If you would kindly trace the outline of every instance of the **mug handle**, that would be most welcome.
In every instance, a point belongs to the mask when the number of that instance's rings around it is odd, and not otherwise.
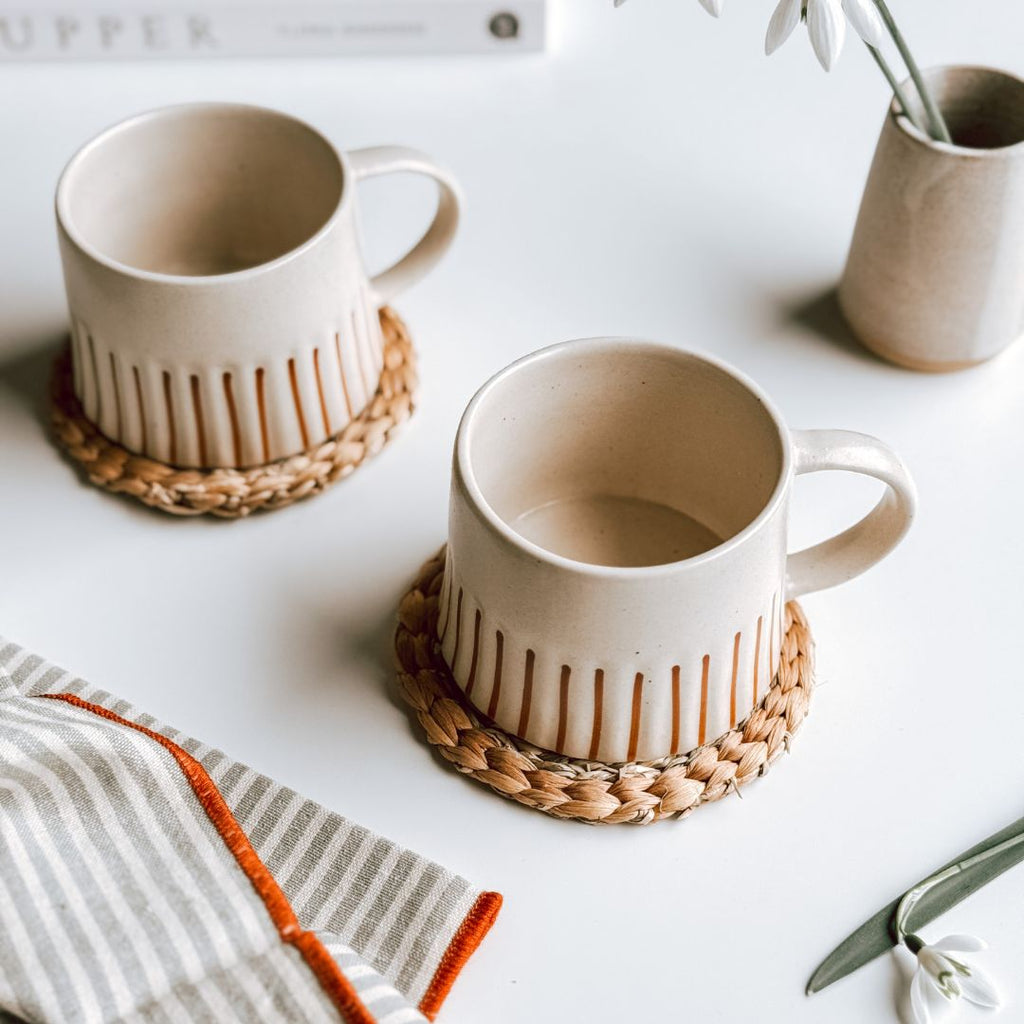
[[[371,177],[400,172],[409,172],[423,174],[434,179],[440,188],[436,214],[427,231],[410,251],[393,265],[370,279],[370,285],[378,305],[383,305],[427,274],[448,249],[453,239],[459,220],[460,200],[458,186],[453,178],[424,154],[414,149],[400,146],[378,146],[351,151],[346,155],[357,182]]]
[[[887,485],[885,493],[873,510],[857,523],[830,539],[788,556],[787,565],[787,600],[834,586],[854,578],[881,560],[899,543],[911,525],[916,509],[916,489],[907,469],[895,452],[876,438],[855,432],[836,430],[791,431],[796,475],[827,470],[845,470],[874,477]]]

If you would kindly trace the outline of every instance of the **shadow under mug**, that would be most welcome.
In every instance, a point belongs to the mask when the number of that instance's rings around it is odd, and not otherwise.
[[[383,365],[383,340],[378,308],[427,273],[448,248],[457,226],[459,203],[455,181],[419,151],[390,145],[342,153],[312,127],[281,112],[237,104],[188,104],[142,113],[103,132],[75,154],[60,179],[56,197],[58,232],[71,320],[73,385],[86,415],[107,435],[132,450],[178,466],[254,466],[300,452],[343,430],[373,398]],[[437,212],[425,236],[389,270],[369,278],[360,253],[354,185],[362,179],[397,172],[415,172],[434,178],[440,191]]]
[[[764,695],[778,666],[787,600],[846,581],[876,563],[898,543],[911,523],[916,503],[914,486],[900,458],[878,440],[855,432],[789,431],[766,395],[732,368],[707,356],[630,339],[591,339],[557,345],[525,357],[497,374],[474,396],[461,421],[455,447],[447,557],[437,629],[443,657],[469,701],[504,730],[559,753],[611,762],[653,759],[708,743],[747,717]],[[788,503],[795,474],[840,469],[870,475],[888,485],[878,505],[855,526],[812,548],[787,556]]]

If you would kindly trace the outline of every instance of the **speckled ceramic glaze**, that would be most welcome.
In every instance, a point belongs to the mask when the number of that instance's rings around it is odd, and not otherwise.
[[[250,466],[300,452],[343,430],[373,396],[383,363],[378,308],[427,272],[449,246],[459,218],[455,182],[423,154],[392,146],[341,153],[311,126],[279,112],[234,104],[196,104],[160,109],[120,123],[86,145],[68,164],[57,189],[56,210],[71,323],[74,388],[86,414],[108,436],[130,449],[179,466]],[[369,278],[360,253],[354,186],[374,175],[410,171],[431,176],[439,186],[439,206],[431,227],[411,252],[385,272]]]
[[[903,537],[915,509],[914,487],[899,457],[874,438],[844,431],[789,431],[768,399],[753,383],[711,357],[635,340],[591,339],[543,349],[503,370],[479,391],[464,414],[456,440],[449,524],[449,547],[437,628],[444,658],[470,701],[505,730],[560,753],[609,761],[649,759],[694,748],[741,722],[764,694],[779,661],[786,600],[848,580],[881,559]],[[787,558],[786,539],[790,487],[795,474],[839,469],[872,475],[888,485],[880,503],[864,519],[833,539]]]
[[[931,70],[926,74],[956,144],[936,143],[917,129],[894,103],[884,123],[858,217],[848,261],[839,290],[839,301],[847,320],[864,345],[890,361],[920,370],[955,370],[989,359],[1024,333],[1024,81],[1015,76],[988,68],[950,67]],[[908,95],[917,95],[908,83]]]

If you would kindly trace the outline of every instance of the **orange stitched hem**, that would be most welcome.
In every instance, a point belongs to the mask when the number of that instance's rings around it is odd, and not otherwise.
[[[377,1024],[355,990],[314,932],[303,930],[286,896],[255,850],[211,778],[199,762],[178,745],[163,735],[124,718],[101,706],[87,702],[72,694],[52,693],[38,696],[62,701],[139,732],[154,740],[171,753],[180,767],[203,808],[241,869],[249,879],[265,906],[283,942],[295,946],[325,992],[333,1002],[347,1024]]]
[[[424,996],[419,1005],[420,1010],[430,1021],[434,1020],[461,970],[491,928],[502,904],[502,896],[495,892],[484,892],[477,899],[448,946]]]

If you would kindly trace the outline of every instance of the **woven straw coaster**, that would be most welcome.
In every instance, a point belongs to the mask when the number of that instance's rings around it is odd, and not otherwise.
[[[224,518],[240,518],[253,512],[281,508],[320,492],[347,475],[384,447],[414,410],[417,381],[415,352],[406,326],[393,310],[386,306],[379,311],[384,338],[384,368],[374,397],[362,413],[337,435],[303,453],[249,469],[182,469],[133,453],[106,437],[84,414],[73,390],[69,349],[64,350],[55,361],[51,385],[51,419],[57,443],[83,469],[90,482],[109,491],[130,496],[151,507],[179,516],[211,515]]]
[[[778,671],[765,697],[747,719],[715,741],[685,754],[644,762],[609,764],[566,757],[540,749],[502,731],[468,704],[440,655],[434,632],[446,553],[442,551],[423,566],[422,571],[401,603],[395,641],[400,691],[426,732],[428,742],[458,770],[511,799],[554,816],[594,824],[620,823],[647,824],[666,818],[685,817],[703,804],[714,801],[762,776],[785,750],[808,712],[813,674],[813,644],[809,626],[799,605],[792,601],[786,607],[786,628]]]

